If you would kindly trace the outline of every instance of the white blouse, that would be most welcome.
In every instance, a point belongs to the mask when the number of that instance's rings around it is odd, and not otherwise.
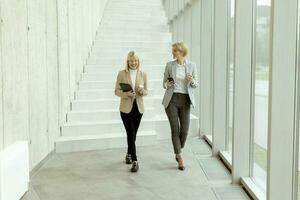
[[[186,77],[186,71],[185,64],[181,65],[177,63],[176,68],[176,75],[174,89],[174,93],[177,93],[188,94],[187,82]]]
[[[133,70],[134,69],[129,69],[130,75],[132,82],[132,86],[135,93],[135,86],[137,73],[137,69]]]

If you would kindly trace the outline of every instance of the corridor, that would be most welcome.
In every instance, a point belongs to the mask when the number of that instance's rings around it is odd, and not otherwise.
[[[117,200],[121,199],[136,200],[180,200],[300,200],[300,12],[300,0],[0,0],[0,200]],[[124,85],[132,89],[121,89]]]

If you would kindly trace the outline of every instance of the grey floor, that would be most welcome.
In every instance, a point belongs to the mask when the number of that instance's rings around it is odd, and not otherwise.
[[[120,149],[97,151],[62,154],[55,154],[31,177],[30,190],[21,200],[132,200],[193,200],[244,200],[249,199],[248,197],[240,186],[230,184],[230,174],[221,162],[217,158],[212,158],[210,149],[204,141],[195,138],[189,140],[183,154],[184,156],[186,169],[184,172],[177,170],[177,164],[172,153],[172,148],[169,140],[161,142],[156,146],[138,148],[138,157],[140,165],[140,171],[134,174],[130,172],[130,165],[127,165],[122,161],[125,154],[125,149]]]

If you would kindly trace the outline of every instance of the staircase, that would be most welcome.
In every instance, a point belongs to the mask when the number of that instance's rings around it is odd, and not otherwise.
[[[67,114],[67,118],[66,123],[61,126],[61,136],[56,142],[56,152],[64,152],[83,151],[104,149],[126,147],[126,133],[121,120],[119,110],[119,105],[120,99],[114,95],[114,90],[117,73],[124,68],[128,52],[133,49],[140,58],[142,70],[146,72],[148,76],[149,95],[144,97],[145,111],[139,130],[137,137],[137,145],[155,145],[158,139],[163,139],[170,138],[170,127],[163,107],[161,103],[164,91],[162,87],[162,81],[165,65],[167,61],[172,60],[171,53],[171,42],[172,36],[169,29],[161,1],[162,0],[109,0],[90,55],[79,82],[77,91],[75,93],[75,98],[71,103],[71,109]],[[195,116],[191,116],[190,135],[197,135],[198,131],[198,120]]]

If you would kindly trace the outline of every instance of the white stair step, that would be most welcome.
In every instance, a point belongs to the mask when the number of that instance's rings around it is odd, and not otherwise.
[[[109,41],[113,40],[118,41],[125,41],[123,40],[132,41],[141,41],[141,42],[145,41],[152,42],[150,41],[163,42],[172,42],[172,38],[171,34],[167,33],[161,33],[161,36],[157,36],[149,34],[145,34],[127,35],[108,35],[110,34],[102,35],[104,34],[97,36],[95,43],[99,42],[101,43],[104,41]]]
[[[107,8],[110,9],[123,9],[121,10],[127,9],[136,10],[140,9],[141,10],[149,8],[154,9],[159,9],[163,10],[163,6],[161,2],[160,3],[156,3],[148,2],[150,3],[143,2],[139,2],[133,3],[129,2],[125,1],[127,2],[121,2],[115,3],[117,2],[111,2],[107,4]]]
[[[131,51],[133,50],[139,55],[144,52],[147,53],[151,54],[152,53],[158,53],[156,54],[163,53],[167,53],[171,54],[171,47],[169,43],[167,43],[164,45],[159,45],[159,48],[151,46],[147,47],[144,44],[144,47],[143,47],[136,45],[128,44],[128,46],[120,46],[123,44],[116,44],[114,49],[114,45],[115,43],[109,45],[105,44],[94,46],[90,54],[91,56],[95,55],[100,56],[103,54],[118,54],[127,55],[129,51]]]
[[[172,58],[171,52],[167,51],[152,52],[146,51],[138,51],[134,49],[130,49],[133,50],[134,50],[141,60],[147,60],[155,58],[158,59],[163,59],[168,58],[169,60],[171,56],[171,60]],[[119,58],[120,60],[126,58],[129,51],[124,51],[122,52],[117,52],[113,53],[109,52],[102,52],[102,54],[101,55],[97,54],[90,54],[89,60],[90,59],[95,59],[104,58],[108,60],[113,59]]]
[[[129,14],[120,12],[115,13],[117,12],[112,13],[109,15],[105,15],[102,19],[101,23],[104,22],[106,22],[110,20],[114,23],[115,22],[128,22],[132,23],[137,22],[135,23],[147,22],[150,26],[159,22],[161,23],[162,21],[165,25],[166,24],[168,23],[168,19],[166,15],[165,16],[164,11],[158,11],[156,15],[149,14],[153,11],[151,11],[149,12],[145,12],[144,15],[132,14],[133,15]]]
[[[144,60],[156,58],[158,59],[161,58],[165,59],[166,57],[169,58],[171,57],[171,52],[166,51],[162,52],[161,51],[157,52],[153,51],[152,52],[146,51],[139,51],[135,50],[139,57],[139,58]],[[110,59],[114,59],[118,58],[120,59],[124,59],[124,57],[127,57],[128,51],[125,51],[121,52],[118,53],[116,51],[115,53],[109,52],[103,52],[101,55],[97,54],[91,54],[89,58],[90,59],[97,59],[101,58]]]
[[[142,27],[140,28],[135,25],[130,26],[125,26],[124,29],[120,30],[119,30],[118,26],[120,25],[110,24],[102,24],[101,27],[103,29],[98,30],[97,34],[99,34],[98,36],[105,34],[114,33],[119,32],[117,33],[124,34],[148,34],[153,32],[155,34],[166,33],[170,33],[169,27],[164,25],[165,24],[159,25],[153,25],[145,27]]]
[[[99,90],[79,90],[75,92],[75,99],[78,100],[98,99],[111,98],[115,98],[115,95],[114,90],[110,89],[101,89]],[[152,89],[148,89],[148,97],[154,95],[154,90]]]
[[[94,122],[108,120],[113,120],[120,119],[120,113],[119,109],[102,109],[104,110],[85,111],[71,111],[67,113],[67,122],[73,123],[76,122]],[[143,116],[143,119],[149,119],[154,117],[156,113],[153,111],[155,111],[154,107],[147,107],[146,109],[145,107],[145,112]]]
[[[116,68],[111,68],[114,66],[106,66],[100,63],[101,64],[89,64],[85,66],[85,68],[89,68],[93,69],[93,70],[97,68],[101,70],[105,73],[107,72],[111,72],[115,73],[119,71],[114,71],[115,69],[119,70],[118,69],[122,70],[126,67],[124,65],[118,66],[114,67]],[[141,64],[142,69],[155,70],[164,70],[167,62],[160,64],[161,63],[156,64],[152,64],[146,63],[145,65],[144,60]],[[126,59],[125,60],[126,62]]]
[[[108,3],[107,7],[112,8],[117,8],[121,9],[130,7],[132,11],[133,7],[134,9],[141,8],[149,7],[152,8],[159,8],[159,7],[163,9],[163,7],[162,2],[153,2],[153,0],[149,1],[138,1],[132,2],[128,1],[124,2],[124,0],[123,1],[115,2],[113,1]]]
[[[107,133],[122,132],[125,130],[121,118],[117,119],[119,120],[109,120],[94,122],[81,122],[67,123],[61,126],[61,132],[62,136],[73,136],[94,135],[101,135]],[[142,118],[139,129],[141,131],[152,131],[155,126],[155,121],[151,119],[144,119]]]
[[[84,67],[84,73],[89,73],[94,74],[94,73],[98,74],[103,74],[103,76],[109,76],[116,77],[116,76],[120,70],[122,70],[126,67],[119,66],[115,71],[115,69],[111,69],[111,66],[107,67],[109,66],[106,67],[102,65],[88,65]],[[166,64],[160,65],[154,65],[148,66],[150,65],[144,65],[142,62],[141,68],[142,66],[142,71],[143,69],[146,73],[157,74],[155,73],[161,74],[161,72],[164,72]],[[147,71],[144,70],[147,69]]]
[[[151,8],[155,8],[159,7],[163,8],[162,2],[153,2],[153,0],[149,1],[138,1],[132,2],[128,1],[124,2],[124,0],[123,1],[113,2],[115,1],[109,2],[108,7],[111,6],[112,8],[116,8],[121,9],[130,7],[132,11],[132,9],[136,9],[136,7],[140,7],[144,8],[146,7]]]
[[[116,80],[117,76],[119,70],[116,69],[114,75],[106,76],[104,74],[100,73],[85,73],[81,74],[81,81],[107,81]],[[149,79],[159,79],[159,78],[163,79],[163,73],[161,69],[159,74],[159,72],[154,73],[156,72],[155,71],[153,72],[148,69],[143,68],[143,71],[147,73],[148,80]],[[148,88],[149,92],[151,92],[151,89]],[[105,96],[104,93],[103,95]]]
[[[94,48],[96,48],[99,46],[101,46],[101,48],[114,49],[119,48],[122,50],[129,48],[136,48],[145,49],[143,48],[154,50],[152,49],[157,49],[157,47],[161,47],[164,48],[169,47],[170,50],[171,48],[171,42],[167,42],[149,41],[141,41],[135,40],[127,41],[105,40],[104,41],[98,42],[94,42]]]
[[[163,26],[165,26],[165,28],[168,21],[166,17],[157,17],[153,18],[149,16],[150,17],[140,18],[136,19],[138,18],[136,16],[132,16],[132,18],[130,19],[123,17],[121,15],[117,15],[109,18],[103,18],[102,23],[101,21],[101,26],[107,27],[116,27],[119,25],[130,27],[140,27],[145,29],[149,28],[148,29],[153,27],[154,28],[153,30],[155,33],[156,28]],[[101,29],[104,31],[106,30]],[[147,26],[144,25],[147,24]]]
[[[147,21],[150,26],[159,23],[164,23],[166,26],[168,22],[168,17],[167,19],[166,15],[155,15],[155,16],[148,14],[147,16],[147,14],[143,16],[138,16],[138,18],[134,15],[126,15],[118,13],[116,13],[108,16],[106,16],[103,18],[101,24],[102,22],[104,23],[108,21],[117,22],[130,22],[134,23],[135,22],[137,23]]]
[[[101,59],[97,60],[89,60],[87,61],[87,65],[100,65],[100,64],[104,66],[117,67],[123,67],[126,60],[118,58],[117,58],[114,60]],[[147,59],[147,60],[145,59],[141,60],[141,64],[150,66],[161,65],[165,64],[171,59],[165,58],[167,59],[155,59],[157,60],[149,59],[151,60]]]
[[[124,7],[120,8],[115,7],[117,8],[109,9],[109,8],[105,10],[105,13],[110,13],[110,15],[119,14],[126,14],[130,15],[131,14],[139,16],[143,16],[143,14],[149,15],[153,15],[153,16],[157,15],[160,16],[164,15],[165,12],[163,10],[159,9],[158,10],[152,9],[147,8],[143,10],[142,9],[138,10],[134,10],[134,12],[133,13],[132,8],[128,7],[129,8]]]
[[[99,150],[117,148],[123,148],[127,147],[126,133],[124,131],[117,133],[113,133],[98,135],[74,136],[70,137],[61,136],[56,142],[56,152],[58,153],[71,152],[82,151]],[[136,144],[137,146],[141,146],[156,145],[157,143],[157,136],[155,131],[139,131],[137,135]]]
[[[116,3],[114,4],[118,5],[126,2],[125,6],[126,5],[135,5],[137,4],[140,5],[138,4],[145,5],[143,4],[150,5],[162,4],[161,0],[154,0],[148,1],[132,0],[128,0],[124,2],[124,0],[110,0],[110,4]]]
[[[93,56],[88,59],[88,63],[106,63],[111,61],[115,63],[115,62],[120,63],[124,62],[127,57],[127,53],[126,55],[116,55],[102,56],[104,55]],[[148,56],[138,55],[141,62],[147,61],[148,63],[151,61],[164,62],[168,61],[172,59],[172,56],[169,54],[163,54],[161,55],[150,55]]]
[[[115,85],[116,77],[109,81],[79,81],[79,82],[78,86],[79,90],[92,89],[114,89],[115,87]],[[162,80],[148,80],[148,88],[151,88],[155,89],[155,87],[154,86],[158,84],[161,85],[162,85]]]
[[[116,96],[115,98],[111,98],[94,100],[75,100],[71,102],[71,104],[72,110],[76,111],[85,110],[85,111],[90,110],[97,110],[110,108],[114,109],[118,109],[119,107],[120,101],[119,97]],[[144,97],[144,106],[147,107],[154,107],[157,105],[161,105],[162,97]]]
[[[95,66],[92,71],[92,69],[82,74],[81,80],[90,81],[110,81],[116,79],[118,72],[122,69],[116,69],[112,71],[106,70],[97,69]],[[147,74],[148,79],[159,79],[159,78],[163,79],[163,73],[164,69],[152,70],[148,68],[142,67],[143,71]],[[150,89],[148,88],[148,90],[152,90]]]

